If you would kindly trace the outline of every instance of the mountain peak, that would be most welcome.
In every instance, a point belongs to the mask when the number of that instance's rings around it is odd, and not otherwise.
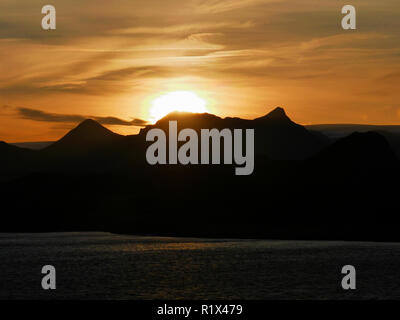
[[[276,107],[274,110],[269,113],[269,116],[286,117],[287,117],[285,110],[281,107]]]
[[[85,150],[89,148],[97,147],[114,141],[122,136],[111,131],[106,128],[96,121],[91,119],[86,119],[59,140],[46,148],[46,150],[56,150],[81,149]]]
[[[275,109],[270,112],[266,115],[262,117],[255,119],[256,120],[267,120],[290,121],[289,117],[286,114],[285,110],[281,107],[276,107]]]
[[[106,128],[98,122],[92,119],[86,119],[68,133],[67,136],[86,136],[99,137],[105,136],[118,135]]]
[[[87,119],[83,121],[74,129],[79,129],[77,128],[84,129],[89,129],[104,128],[101,124],[96,121],[92,119]]]

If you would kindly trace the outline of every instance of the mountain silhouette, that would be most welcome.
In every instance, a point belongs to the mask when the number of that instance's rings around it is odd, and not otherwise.
[[[385,138],[381,134],[374,132],[368,132],[364,133],[354,132],[348,136],[340,139],[316,155],[314,159],[325,162],[362,166],[374,166],[378,167],[384,165],[396,164],[398,160],[396,155]]]
[[[398,158],[400,158],[400,126],[396,125],[382,125],[340,124],[332,124],[328,125],[309,125],[305,127],[311,131],[316,133],[320,133],[328,137],[333,141],[346,137],[355,132],[365,133],[370,131],[378,133],[385,137],[393,151],[395,152]]]
[[[30,155],[33,154],[33,151],[29,149],[19,147],[8,144],[4,141],[0,141],[0,155],[1,153],[0,161],[6,162],[10,162],[17,161],[24,158],[25,157]]]
[[[36,153],[32,150],[11,145],[4,142],[0,140],[0,181],[21,176],[26,174],[27,170],[26,165],[30,166],[34,159]]]
[[[39,151],[37,156],[49,158],[46,162],[62,161],[71,158],[92,156],[96,153],[102,153],[104,158],[113,150],[121,155],[126,154],[132,156],[133,148],[138,152],[142,152],[145,147],[145,135],[151,128],[160,128],[168,133],[169,121],[178,121],[178,129],[191,128],[198,131],[202,129],[211,129],[215,128],[221,130],[225,128],[234,129],[255,129],[255,150],[256,154],[264,155],[273,160],[292,160],[305,159],[315,154],[330,143],[329,139],[320,134],[316,134],[291,121],[282,108],[276,108],[265,116],[252,120],[228,117],[223,118],[210,114],[198,114],[182,112],[173,112],[161,119],[156,124],[147,126],[136,136],[124,136],[114,133],[95,121],[90,119],[84,121],[60,139]]]
[[[59,140],[51,144],[38,152],[38,156],[39,160],[35,171],[46,172],[52,172],[56,171],[73,173],[76,172],[97,173],[113,170],[113,162],[117,155],[112,150],[115,144],[126,138],[124,136],[114,133],[97,122],[88,118],[69,132]]]
[[[248,120],[228,117],[224,119],[211,114],[197,114],[181,112],[174,112],[169,114],[154,125],[145,128],[139,133],[144,136],[151,128],[160,128],[168,132],[169,121],[177,121],[179,130],[186,128],[191,128],[195,130],[216,128],[220,130],[225,128],[234,129],[255,129],[255,150],[256,154],[265,155],[269,158],[275,160],[296,160],[305,159],[315,154],[324,147],[329,144],[329,139],[321,134],[315,134],[309,131],[304,127],[295,123],[289,119],[283,108],[278,107],[264,116],[253,120]]]
[[[345,180],[350,186],[352,181],[359,183],[365,183],[365,186],[373,184],[378,185],[382,184],[393,183],[393,179],[397,174],[399,170],[399,162],[395,153],[391,148],[385,137],[376,132],[355,132],[347,136],[338,140],[320,152],[309,160],[306,165],[308,168],[307,172],[312,172],[313,176],[306,178],[317,184],[323,184],[324,181],[329,181],[334,184],[342,184]]]
[[[10,213],[3,216],[0,231],[17,232],[100,230],[123,233],[189,236],[303,239],[400,240],[395,214],[400,210],[396,185],[400,178],[399,163],[392,147],[384,136],[378,132],[353,133],[333,142],[320,132],[308,129],[292,121],[282,108],[277,108],[264,116],[253,120],[228,117],[222,118],[211,114],[171,113],[157,122],[142,129],[137,135],[123,136],[114,133],[93,120],[85,120],[59,140],[42,150],[28,150],[0,142],[0,188],[3,210]],[[178,129],[191,128],[198,131],[202,129],[254,129],[256,140],[255,170],[251,176],[235,176],[233,166],[227,165],[179,165],[151,166],[145,160],[146,148],[152,143],[145,140],[146,134],[151,128],[161,128],[168,134],[169,121],[178,120]]]
[[[268,114],[254,120],[256,129],[256,148],[262,153],[268,155],[271,159],[280,160],[303,160],[312,156],[329,144],[329,139],[324,138],[309,131],[304,127],[291,121],[282,108],[278,107]]]
[[[59,140],[44,149],[45,153],[60,153],[65,154],[79,152],[87,152],[97,148],[114,142],[124,137],[109,130],[96,121],[91,119],[87,119],[69,132]]]
[[[284,109],[280,107],[276,107],[274,110],[267,114],[261,117],[255,119],[255,121],[260,121],[258,122],[266,121],[270,121],[287,122],[291,122]]]

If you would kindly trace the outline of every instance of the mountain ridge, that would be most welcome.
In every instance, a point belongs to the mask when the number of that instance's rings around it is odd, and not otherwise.
[[[198,129],[204,127],[256,129],[256,142],[255,167],[252,175],[237,177],[231,165],[149,165],[145,159],[146,148],[151,142],[145,140],[145,131],[158,126],[166,128],[168,121],[178,117],[180,129],[196,123],[197,115],[172,114],[134,136],[120,136],[90,120],[80,124],[56,143],[56,147],[27,153],[22,149],[0,143],[0,191],[4,213],[0,231],[19,232],[97,230],[122,233],[182,236],[284,239],[389,240],[400,241],[395,217],[400,208],[396,185],[400,178],[399,161],[395,159],[386,139],[378,133],[355,134],[334,143],[322,142],[323,137],[291,121],[284,110],[276,109],[273,113],[254,120],[235,118],[220,118],[210,114],[200,116],[203,120],[196,124]],[[23,156],[17,161],[1,155],[1,149],[22,152]]]

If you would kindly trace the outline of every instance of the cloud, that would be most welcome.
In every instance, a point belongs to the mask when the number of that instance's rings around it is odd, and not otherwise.
[[[216,13],[245,8],[250,6],[262,4],[279,2],[283,0],[195,0],[196,9],[205,12],[212,13]]]
[[[135,66],[130,67],[105,71],[93,76],[73,79],[68,79],[62,80],[63,74],[54,74],[53,76],[41,75],[35,77],[24,79],[6,86],[0,88],[0,93],[9,94],[42,94],[52,92],[59,92],[80,94],[93,95],[104,95],[123,92],[132,92],[135,85],[140,85],[139,80],[155,78],[168,78],[177,74],[177,68],[172,68],[161,66]],[[57,82],[54,81],[54,77],[58,78]]]
[[[297,111],[300,119],[310,121],[340,114],[336,119],[343,122],[346,114],[354,116],[359,107],[364,114],[371,105],[398,101],[399,92],[393,88],[399,80],[400,50],[399,0],[385,0],[385,5],[379,7],[374,0],[364,0],[357,5],[359,31],[344,31],[341,27],[341,5],[334,1],[296,0],[164,0],[106,1],[53,0],[58,12],[57,31],[45,32],[40,28],[41,12],[36,2],[29,0],[1,0],[0,11],[8,13],[0,18],[0,100],[5,104],[25,106],[40,106],[41,110],[26,108],[17,112],[18,116],[30,118],[36,121],[52,121],[58,127],[81,121],[93,112],[89,107],[97,106],[103,113],[123,117],[113,106],[136,101],[135,106],[129,106],[133,116],[141,117],[140,112],[149,105],[150,99],[161,92],[182,89],[203,92],[208,98],[211,106],[218,113],[235,116],[256,116],[262,105],[284,104]],[[33,127],[23,129],[30,134],[42,131],[43,140],[50,133],[56,135],[45,123],[24,121]],[[131,119],[101,118],[104,123],[125,125],[116,130],[135,131]],[[3,109],[0,126],[3,131],[11,122]],[[51,104],[55,100],[59,108],[72,114],[54,114]],[[21,128],[9,130],[18,140]],[[6,111],[15,117],[16,109]],[[355,107],[350,112],[349,105]]]
[[[79,115],[59,114],[46,112],[36,109],[22,107],[18,107],[14,109],[17,113],[17,116],[23,119],[27,119],[35,121],[49,122],[60,123],[72,123],[81,122],[87,119],[92,119],[104,125],[136,126],[142,127],[147,125],[149,123],[144,120],[135,118],[131,120],[126,120],[115,117],[110,116],[106,117],[92,116]]]
[[[134,67],[130,67],[108,71],[104,72],[92,77],[79,80],[77,83],[51,84],[38,88],[40,90],[60,92],[76,93],[94,95],[102,95],[123,92],[132,92],[134,85],[140,85],[139,81],[141,80],[155,78],[168,78],[176,73],[171,68],[160,66],[136,66]]]

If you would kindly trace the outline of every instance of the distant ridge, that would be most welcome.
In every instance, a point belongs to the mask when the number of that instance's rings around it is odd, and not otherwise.
[[[379,166],[384,165],[386,166],[397,163],[397,158],[386,139],[381,134],[374,132],[367,132],[363,133],[355,132],[339,140],[316,155],[314,159],[321,161],[325,161],[336,164],[340,163],[349,164],[360,166],[368,165]]]
[[[335,140],[346,137],[355,132],[359,132],[361,133],[371,131],[376,132],[384,136],[389,143],[391,147],[396,154],[399,159],[400,157],[400,125],[377,125],[355,124],[324,124],[320,125],[309,125],[305,127],[308,129],[317,132],[321,133],[329,138],[333,141],[337,141]]]
[[[29,170],[28,168],[31,166],[34,159],[37,153],[33,150],[22,148],[9,144],[5,143],[4,141],[0,141],[0,181],[9,179],[14,178],[25,175]]]
[[[14,159],[21,158],[24,156],[32,154],[33,152],[32,150],[15,146],[7,143],[3,141],[0,141],[0,160],[5,160],[5,158],[10,159],[8,160]]]
[[[45,148],[55,142],[53,141],[39,141],[37,142],[27,142],[15,143],[11,143],[11,145],[13,145],[17,147],[29,149],[34,150],[40,150]]]
[[[305,127],[310,130],[318,131],[334,139],[341,138],[350,134],[354,132],[361,132],[376,131],[374,132],[383,131],[393,133],[400,134],[400,125],[380,125],[358,124],[317,124],[313,125],[306,125]]]

